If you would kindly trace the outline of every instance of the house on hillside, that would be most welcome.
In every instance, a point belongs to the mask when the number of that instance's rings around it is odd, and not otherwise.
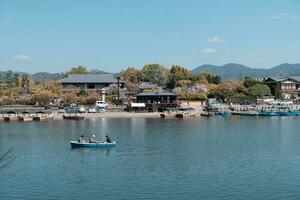
[[[72,90],[77,90],[94,91],[98,91],[104,88],[108,87],[112,84],[117,84],[118,80],[112,75],[114,74],[105,73],[107,74],[71,74],[66,78],[59,80],[62,84],[65,91]],[[120,86],[122,89],[124,85],[124,81],[120,80],[119,81]]]
[[[277,97],[281,96],[286,99],[295,98],[296,98],[300,97],[300,76],[291,76],[289,77],[269,77],[264,79],[263,82],[269,86],[271,90],[272,95],[273,95]]]

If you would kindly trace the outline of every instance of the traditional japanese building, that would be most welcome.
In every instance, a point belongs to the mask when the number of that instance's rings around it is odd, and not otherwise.
[[[294,98],[298,98],[300,95],[300,76],[292,76],[288,77],[272,77],[266,78],[262,81],[270,87],[272,95],[279,97],[281,96],[287,99]]]
[[[100,90],[104,88],[108,87],[112,84],[117,84],[118,80],[112,75],[114,74],[105,73],[107,74],[71,74],[67,77],[59,81],[62,83],[64,90],[86,90],[84,91]],[[119,81],[120,87],[122,88],[124,84],[124,81],[120,80]]]
[[[171,108],[178,107],[177,95],[173,93],[169,92],[148,92],[146,93],[140,93],[136,95],[135,95],[137,104],[138,103],[144,103],[146,108],[149,112],[161,112],[167,109],[167,108]]]

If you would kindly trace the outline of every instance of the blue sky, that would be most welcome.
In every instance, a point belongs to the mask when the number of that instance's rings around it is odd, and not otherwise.
[[[7,70],[34,72],[42,71],[55,72],[63,72],[75,66],[82,65],[92,69],[96,69],[113,72],[132,66],[139,68],[148,63],[159,63],[169,67],[174,63],[192,69],[203,64],[212,64],[221,65],[232,62],[244,64],[253,67],[261,67],[266,68],[286,62],[291,63],[300,62],[300,1],[296,0],[153,0],[90,0],[86,1],[72,0],[0,0],[0,71]]]

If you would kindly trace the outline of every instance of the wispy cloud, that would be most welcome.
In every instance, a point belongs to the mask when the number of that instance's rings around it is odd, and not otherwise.
[[[19,54],[14,56],[11,58],[14,60],[31,60],[31,57],[26,55]]]
[[[215,53],[217,52],[217,49],[211,48],[206,48],[202,50],[203,55],[204,54],[208,54]]]
[[[212,43],[224,43],[225,41],[222,37],[216,36],[212,36],[207,38],[207,42]]]
[[[272,20],[290,20],[299,21],[300,23],[300,16],[299,14],[283,13],[279,13],[279,14],[272,16],[265,17],[265,19]]]

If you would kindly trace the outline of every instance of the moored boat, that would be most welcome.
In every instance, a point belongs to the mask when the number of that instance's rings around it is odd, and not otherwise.
[[[231,112],[228,112],[225,111],[221,112],[217,112],[216,114],[224,117],[228,117],[231,116]]]
[[[280,116],[280,114],[276,112],[270,111],[262,111],[264,112],[260,112],[259,115],[260,116]]]
[[[32,118],[34,119],[32,120],[37,121],[44,121],[53,119],[53,116],[36,116]]]
[[[33,117],[29,116],[18,116],[19,121],[32,121],[33,119]]]
[[[202,112],[200,115],[204,117],[209,117],[214,116],[214,113],[212,112]]]
[[[278,116],[296,116],[296,113],[291,111],[279,111],[275,112],[280,115]]]
[[[84,116],[72,115],[63,115],[63,119],[70,120],[83,120],[86,118]]]
[[[98,141],[95,143],[84,142],[70,141],[71,147],[112,147],[116,145],[116,143],[114,140],[113,142],[109,143],[102,141]]]
[[[241,112],[240,115],[243,116],[257,116],[260,114],[256,112]]]
[[[294,111],[290,111],[295,115],[293,116],[300,116],[300,111],[296,111],[298,110]]]
[[[170,119],[175,118],[178,112],[178,109],[176,108],[167,108],[165,112],[161,113],[160,114],[161,119]]]
[[[2,118],[5,119],[3,120],[7,122],[12,121],[18,121],[18,116],[6,116]]]
[[[177,113],[175,117],[178,118],[186,118],[195,117],[196,115],[196,110],[194,108],[190,107],[186,108],[180,108]]]

